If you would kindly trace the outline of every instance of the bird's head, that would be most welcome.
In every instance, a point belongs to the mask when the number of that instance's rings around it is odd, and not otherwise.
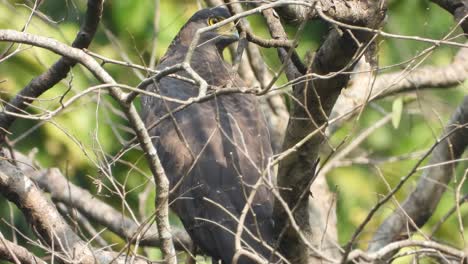
[[[179,39],[182,44],[188,47],[199,29],[214,25],[230,17],[231,16],[228,10],[222,7],[217,7],[213,8],[200,10],[193,15],[181,30],[178,36]],[[220,51],[239,39],[239,35],[233,22],[227,24],[208,31],[201,34],[197,47],[202,47],[204,46],[209,48],[215,46]]]

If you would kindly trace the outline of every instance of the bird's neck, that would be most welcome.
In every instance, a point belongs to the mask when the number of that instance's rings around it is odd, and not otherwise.
[[[203,45],[198,47],[193,51],[190,62],[191,67],[204,79],[206,80],[209,85],[222,86],[226,84],[220,82],[220,80],[225,80],[230,73],[231,65],[224,61],[221,51],[214,45]],[[169,53],[164,56],[165,57],[163,63],[169,65],[164,65],[165,67],[169,67],[178,63],[183,63],[188,52],[188,46],[180,45],[176,52]]]
[[[190,65],[196,70],[198,74],[208,82],[208,84],[216,86],[222,86],[226,85],[225,81],[227,80],[231,71],[232,66],[224,61],[222,54],[213,44],[212,47],[206,47],[202,49],[198,50],[196,49],[194,53]]]

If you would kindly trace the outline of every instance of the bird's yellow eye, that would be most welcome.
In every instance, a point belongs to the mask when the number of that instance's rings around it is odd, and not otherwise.
[[[223,20],[218,17],[210,17],[208,20],[208,25],[211,26],[221,21],[221,20]]]

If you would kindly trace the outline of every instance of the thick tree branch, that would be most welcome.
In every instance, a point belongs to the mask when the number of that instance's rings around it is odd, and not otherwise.
[[[430,0],[434,3],[445,9],[453,15],[455,20],[459,23],[463,18],[464,20],[460,25],[463,30],[467,35],[468,33],[468,19],[465,18],[468,14],[468,2],[465,0]]]
[[[331,118],[346,116],[350,117],[352,112],[358,110],[362,107],[369,101],[381,98],[398,93],[403,93],[415,91],[421,89],[436,88],[434,89],[453,87],[461,84],[468,79],[468,48],[461,48],[451,64],[442,66],[422,66],[418,68],[389,73],[381,74],[377,76],[374,82],[371,69],[366,61],[362,58],[357,68],[354,69],[360,73],[354,74],[348,86],[342,93],[338,99],[332,111]],[[329,129],[332,134],[346,118],[342,118],[338,122],[332,123]]]
[[[85,263],[94,263],[94,257],[92,251],[88,247],[70,228],[53,206],[43,195],[30,179],[5,160],[0,160],[0,190],[2,194],[12,202],[16,204],[30,222],[36,229],[42,237],[44,241],[51,245],[57,245],[59,252],[68,253],[77,252],[73,259],[80,259]]]
[[[326,179],[323,177],[316,180],[311,190],[314,194],[314,199],[309,204],[308,212],[309,218],[315,220],[309,223],[309,233],[307,238],[311,245],[315,247],[326,255],[336,258],[339,256],[339,251],[336,246],[338,241],[337,237],[336,218],[333,195],[326,184]],[[271,83],[272,77],[265,79],[265,75],[266,68],[263,61],[258,59],[260,55],[255,53],[256,49],[247,49],[249,56],[256,56],[257,59],[251,59],[252,66],[262,85],[262,90],[267,90]],[[281,39],[288,38],[280,22],[275,16],[271,10],[268,10],[263,13],[268,23],[270,32],[273,38]],[[275,133],[272,134],[276,137],[276,149],[279,150],[284,139],[284,134],[289,116],[289,113],[282,113],[277,117]],[[287,75],[294,79],[295,74],[299,74],[306,71],[297,70],[298,64],[300,68],[302,63],[297,61],[294,63],[288,60],[288,51],[284,50],[280,50],[279,55],[283,62],[286,63],[285,70]],[[279,96],[275,96],[277,100],[282,100]],[[296,60],[300,59],[296,56]],[[285,108],[283,111],[287,111]]]
[[[279,164],[278,179],[281,195],[293,211],[302,232],[311,238],[318,235],[313,233],[316,220],[311,218],[310,212],[313,208],[313,200],[309,195],[309,189],[315,176],[315,166],[320,146],[324,139],[324,125],[338,96],[349,80],[349,74],[338,73],[346,69],[350,69],[362,54],[362,50],[372,38],[373,34],[362,32],[352,32],[333,29],[316,54],[309,72],[321,75],[330,75],[326,78],[320,78],[313,80],[309,78],[304,82],[293,86],[293,100],[291,114],[283,146],[284,152],[294,148]],[[306,263],[314,260],[313,252],[301,243],[296,230],[289,228],[281,242],[282,252],[288,256],[289,260],[295,263]],[[377,3],[368,4],[359,11],[372,12],[366,16],[364,25],[374,28],[379,26],[385,11]],[[283,62],[288,64],[285,70],[288,79],[292,80],[304,76],[292,61],[288,59],[287,52],[279,49],[280,57]],[[266,15],[267,21],[273,38],[283,38],[287,36],[282,31],[280,22],[272,15]],[[275,218],[280,228],[284,227],[288,219],[280,203],[275,204]],[[293,147],[309,135],[313,135],[310,139],[298,148]],[[360,5],[366,1],[359,1]],[[352,1],[346,1],[352,5]]]
[[[140,227],[133,221],[109,205],[101,201],[94,196],[87,190],[81,188],[68,181],[58,169],[49,169],[35,172],[28,175],[43,189],[51,194],[52,199],[77,209],[88,218],[108,228],[108,229],[132,243],[136,242],[137,235],[147,229],[149,230],[147,233],[143,234],[138,243],[143,246],[148,246],[159,247],[161,242],[155,228]],[[179,250],[183,250],[190,247],[191,243],[190,237],[184,230],[173,228],[172,232],[176,244]]]
[[[305,0],[313,6],[321,8],[326,15],[345,23],[356,25],[369,25],[368,19],[374,16],[373,10],[368,8],[368,4],[367,1],[345,1],[323,0]],[[288,5],[277,8],[282,18],[289,22],[293,22],[298,23],[307,20],[319,18],[319,15],[314,8],[302,5]]]
[[[468,96],[466,96],[461,104],[456,111],[451,120],[445,129],[445,133],[448,133],[454,129],[457,129],[452,134],[439,143],[433,152],[431,158],[418,183],[416,188],[407,198],[403,204],[390,215],[378,229],[369,245],[369,251],[373,252],[378,250],[391,242],[402,239],[407,236],[408,216],[419,227],[423,226],[431,216],[439,203],[441,197],[446,190],[446,186],[453,177],[456,166],[448,161],[457,160],[463,153],[468,145]]]
[[[3,238],[0,232],[0,260],[5,260],[16,263],[19,261],[19,263],[30,264],[46,264],[46,262],[31,253],[30,254],[30,250],[11,242]]]
[[[169,214],[168,198],[169,188],[169,182],[160,161],[156,150],[154,147],[146,129],[134,105],[126,101],[126,95],[118,88],[113,87],[109,89],[112,97],[118,101],[136,134],[141,146],[143,149],[151,170],[155,179],[157,192],[156,199],[156,222],[161,240],[161,248],[166,262],[170,264],[175,264],[177,260],[172,238],[168,216]],[[23,43],[45,48],[63,56],[66,56],[80,63],[93,73],[96,78],[104,83],[111,84],[116,84],[115,80],[91,57],[80,49],[70,47],[53,39],[16,31],[12,30],[0,30],[0,41],[6,41]]]
[[[441,254],[446,256],[446,258],[454,259],[456,262],[454,263],[466,263],[467,254],[455,248],[432,241],[403,240],[401,241],[390,243],[386,245],[377,251],[376,252],[368,253],[358,250],[351,252],[349,260],[360,261],[364,261],[370,263],[379,263],[379,261],[383,261],[387,260],[388,254],[407,247],[419,247],[425,249],[432,249],[435,256],[437,256]]]
[[[443,88],[452,87],[461,84],[468,79],[468,48],[461,48],[451,64],[443,66],[423,66],[414,70],[383,74],[378,76],[374,84],[372,92],[372,97],[381,97],[396,93],[413,91],[418,89],[431,88]]]
[[[0,193],[16,205],[23,213],[29,222],[41,236],[42,240],[48,244],[59,258],[66,262],[95,263],[109,263],[113,260],[119,263],[125,263],[125,257],[118,257],[114,252],[100,251],[94,252],[89,246],[89,244],[80,239],[61,216],[51,202],[48,201],[34,183],[12,164],[5,160],[0,160]]]
[[[65,78],[68,73],[76,63],[76,61],[64,56],[57,61],[54,65],[45,72],[35,78],[12,99],[9,103],[4,106],[4,110],[10,112],[18,113],[27,108],[29,103],[41,95],[60,81]],[[87,48],[90,44],[95,34],[102,15],[103,5],[104,0],[89,0],[86,16],[84,22],[73,43],[72,46],[80,49]],[[0,144],[3,143],[5,134],[15,119],[15,117],[4,112],[0,112]]]
[[[278,176],[278,185],[281,189],[281,195],[285,200],[290,208],[295,208],[295,217],[302,220],[300,224],[302,231],[311,236],[314,220],[309,218],[309,199],[308,190],[315,175],[315,165],[320,146],[324,139],[324,131],[315,132],[328,120],[328,115],[340,91],[346,84],[348,76],[341,75],[328,80],[319,80],[294,86],[294,101],[283,145],[283,150],[288,150],[311,133],[317,133],[312,138],[295,151],[282,160],[279,165]],[[316,55],[312,71],[321,74],[326,74],[333,71],[339,71],[348,64],[358,48],[350,38],[340,36],[338,32],[332,31],[329,36]],[[292,257],[301,257],[293,262],[306,263],[310,253],[304,248],[298,246],[295,230],[289,230],[282,242],[284,252],[290,252]],[[276,219],[281,227],[287,223],[287,218],[279,204],[275,208]]]

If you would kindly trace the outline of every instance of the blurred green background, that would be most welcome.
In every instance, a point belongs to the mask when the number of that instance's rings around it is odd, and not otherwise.
[[[65,111],[48,122],[22,119],[17,120],[11,130],[13,134],[10,138],[16,149],[26,154],[34,151],[36,158],[43,167],[57,167],[73,182],[92,191],[96,196],[120,209],[124,208],[123,198],[138,216],[138,196],[152,179],[141,152],[137,150],[129,150],[118,163],[108,164],[112,158],[133,135],[116,103],[102,90],[82,98]],[[96,37],[88,50],[116,60],[126,60],[143,65],[151,65],[154,51],[154,64],[161,57],[172,39],[184,23],[199,7],[201,1],[161,0],[157,8],[154,0],[114,0],[105,2],[103,18]],[[365,156],[374,159],[384,159],[427,149],[432,145],[450,116],[468,91],[466,82],[451,89],[421,91],[417,93],[417,99],[405,104],[399,127],[395,128],[389,123],[378,129],[352,153],[351,157]],[[330,190],[337,192],[338,204],[337,208],[340,243],[345,243],[376,202],[380,195],[387,193],[387,188],[375,167],[366,165],[355,165],[336,168],[328,175]],[[454,25],[451,15],[428,1],[420,0],[407,1],[391,0],[384,30],[392,33],[427,37],[437,39],[444,37]],[[70,44],[78,31],[86,8],[86,0],[70,1],[46,0],[38,10],[44,14],[33,18],[26,31],[48,37]],[[23,45],[19,47],[22,51],[8,60],[0,62],[0,97],[4,100],[9,100],[33,78],[43,72],[60,57],[49,52],[36,48],[30,48]],[[37,115],[56,108],[60,105],[60,97],[69,90],[64,100],[98,83],[84,68],[77,66],[67,78],[43,95],[29,110]],[[422,42],[392,39],[380,39],[380,66],[394,65],[382,72],[400,71],[405,65],[398,64],[417,55],[430,45]],[[360,119],[345,123],[331,139],[332,144],[338,145],[347,135],[355,136],[391,111],[394,100],[407,95],[400,95],[377,101],[365,110]],[[0,5],[0,28],[21,30],[28,19],[32,5],[31,1],[1,0]],[[12,222],[23,234],[31,236],[32,232],[19,211],[0,197],[0,230],[8,239],[12,239],[11,227],[6,223]],[[316,49],[326,34],[328,26],[320,22],[312,22],[307,25],[300,42],[299,53],[303,55]],[[381,162],[378,166],[386,180],[393,186],[408,173],[417,160],[412,157],[396,162]],[[436,239],[463,248],[467,231],[460,233],[457,218],[454,214],[436,233]],[[118,65],[104,64],[105,69],[120,83],[135,86],[147,73],[142,71],[137,72]],[[455,185],[453,181],[430,222],[423,230],[429,233],[434,223],[453,206],[455,198]],[[440,46],[421,65],[444,65],[450,62],[458,50],[452,47]],[[378,225],[392,210],[393,206],[390,202],[382,209],[368,226],[359,241],[363,249]],[[261,49],[266,61],[274,71],[280,68],[275,49]],[[269,37],[261,16],[253,16],[249,19],[257,35]],[[414,186],[419,174],[416,174],[397,194],[397,199],[403,199]],[[117,251],[125,242],[106,230],[102,235],[114,244]],[[140,211],[149,216],[153,209],[153,192]],[[117,195],[112,181],[102,173],[103,167],[115,182],[123,195]],[[460,180],[467,166],[466,161],[459,166],[456,183]],[[465,205],[461,211],[461,221],[468,221],[468,209]],[[150,257],[157,259],[159,254],[158,250],[150,250]],[[293,24],[286,27],[292,37],[296,29]],[[155,9],[159,12],[157,27],[155,32]],[[0,43],[0,52],[6,51],[8,44]],[[25,245],[25,240],[18,235],[18,240]],[[178,225],[176,217],[171,220]],[[462,33],[458,29],[453,35]],[[468,192],[466,185],[463,193]]]

